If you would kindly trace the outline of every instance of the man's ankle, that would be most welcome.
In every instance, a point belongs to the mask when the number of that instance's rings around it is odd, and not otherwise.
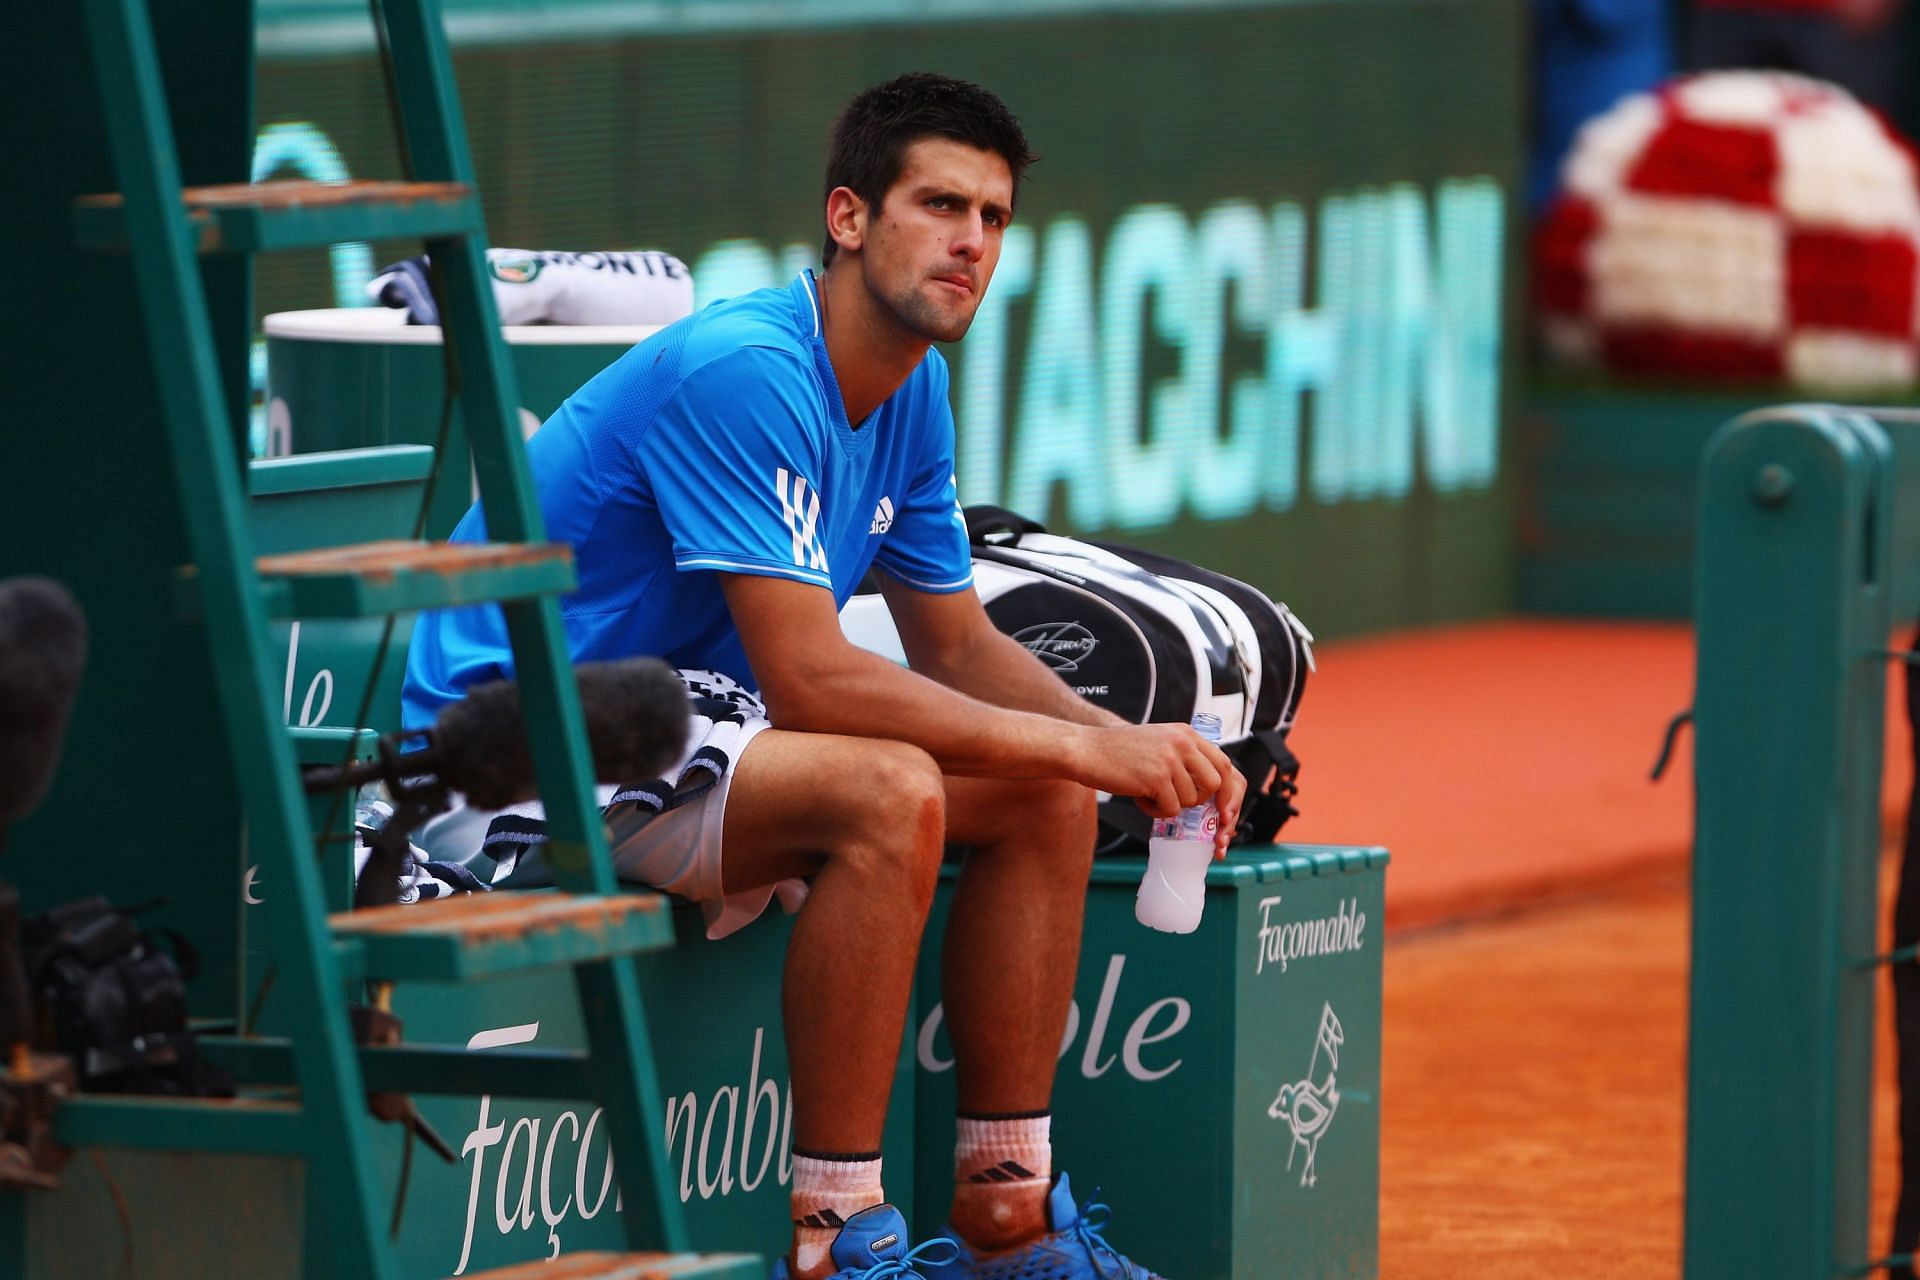
[[[829,1255],[810,1268],[802,1268],[794,1254],[790,1253],[787,1258],[791,1280],[828,1280],[835,1272],[835,1265]]]
[[[794,1232],[789,1267],[794,1280],[821,1280],[837,1271],[830,1250],[846,1222],[862,1211],[883,1202],[882,1161],[879,1151],[852,1154],[805,1150],[795,1147],[790,1202]]]
[[[957,1182],[949,1220],[954,1231],[974,1249],[993,1251],[1014,1247],[1044,1235],[1049,1227],[1047,1208],[1049,1185],[1047,1178],[1008,1183],[984,1184]]]

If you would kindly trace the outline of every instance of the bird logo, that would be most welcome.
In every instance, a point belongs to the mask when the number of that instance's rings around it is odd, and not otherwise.
[[[1318,1183],[1315,1169],[1318,1144],[1331,1125],[1341,1099],[1335,1082],[1340,1048],[1344,1041],[1344,1029],[1329,1003],[1323,1003],[1323,1010],[1312,1056],[1306,1076],[1300,1080],[1283,1085],[1268,1109],[1269,1118],[1286,1121],[1290,1128],[1292,1140],[1289,1148],[1288,1169],[1292,1169],[1295,1157],[1304,1146],[1306,1155],[1300,1185],[1310,1188]],[[1314,1078],[1324,1054],[1327,1063],[1324,1081],[1316,1085]]]

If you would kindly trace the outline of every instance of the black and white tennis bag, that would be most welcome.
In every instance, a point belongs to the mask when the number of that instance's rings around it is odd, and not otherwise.
[[[1131,722],[1189,722],[1197,712],[1212,712],[1222,723],[1222,746],[1248,779],[1249,789],[1235,843],[1266,843],[1295,812],[1299,763],[1286,742],[1313,662],[1310,633],[1286,607],[1236,579],[1154,552],[1049,534],[1038,524],[996,506],[966,508],[976,588],[995,627],[1022,643],[1083,697]],[[877,595],[856,595],[842,612],[843,629],[857,644],[905,661],[883,599]],[[1151,822],[1130,800],[1112,800],[1102,805],[1101,853],[1142,852]]]

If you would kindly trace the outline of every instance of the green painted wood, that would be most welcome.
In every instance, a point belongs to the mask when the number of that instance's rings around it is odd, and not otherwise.
[[[344,539],[407,539],[415,533],[434,452],[426,446],[404,445],[338,450],[251,462],[248,526],[260,554],[290,553],[326,547]],[[413,625],[410,615],[338,619],[289,619],[273,624],[270,643],[282,671],[282,719],[300,729],[395,731],[399,728],[405,653]],[[283,615],[293,608],[285,591],[263,587],[263,608],[271,616]],[[329,909],[345,909],[346,901],[330,895]],[[368,707],[363,726],[354,724],[363,706]],[[302,755],[301,763],[328,763]],[[329,871],[330,894],[337,880]]]
[[[246,1097],[235,1099],[161,1098],[86,1094],[63,1103],[56,1117],[56,1135],[65,1145],[264,1154],[289,1154],[302,1151],[314,1142],[298,1102]]]
[[[1867,1213],[1881,762],[1887,666],[1880,654],[1891,626],[1893,456],[1885,434],[1865,414],[1827,407],[1795,407],[1746,414],[1713,436],[1704,462],[1699,525],[1695,774],[1697,801],[1690,1023],[1685,1273],[1689,1280],[1764,1275],[1802,1280],[1848,1273],[1868,1263]]]
[[[475,1051],[458,1045],[406,1044],[360,1048],[362,1072],[370,1090],[428,1091],[440,1096],[497,1096],[567,1100],[590,1096],[594,1088],[591,1062],[583,1050],[518,1048]],[[284,1037],[201,1036],[198,1041],[201,1051],[248,1085],[288,1084],[293,1078],[292,1042]]]
[[[1206,875],[1209,887],[1300,879],[1320,875],[1340,875],[1372,867],[1385,867],[1390,859],[1387,849],[1377,846],[1330,846],[1278,843],[1266,849],[1236,848],[1229,859],[1211,864]],[[1090,883],[1098,885],[1138,885],[1146,865],[1145,857],[1109,857],[1096,859],[1089,874]]]
[[[1893,442],[1896,495],[1892,522],[1893,608],[1895,617],[1902,620],[1920,616],[1920,410],[1898,407],[1878,407],[1865,410]]]
[[[397,445],[333,450],[254,460],[249,464],[250,487],[257,511],[263,499],[290,493],[310,497],[324,490],[342,488],[362,489],[389,485],[414,486],[428,478],[433,468],[434,451],[426,445]],[[326,545],[317,540],[299,545]]]
[[[426,484],[433,467],[433,450],[425,446],[397,446],[339,450],[252,461],[249,466],[249,525],[257,553],[267,555],[321,548],[348,541],[412,537]]]
[[[556,554],[526,562],[456,568],[400,566],[371,571],[277,573],[263,569],[261,580],[276,617],[307,619],[345,619],[563,594],[577,585],[570,553],[562,544],[552,544]]]
[[[243,254],[329,246],[337,243],[399,238],[414,239],[478,232],[482,223],[479,197],[467,186],[365,182],[344,189],[364,193],[363,198],[351,201],[305,204],[284,202],[288,188],[317,188],[326,184],[278,182],[256,185],[261,204],[232,199],[234,188],[218,188],[224,198],[215,203],[194,200],[191,189],[184,201],[184,221],[196,252],[203,254]],[[73,218],[75,238],[81,247],[96,252],[124,252],[132,242],[126,205],[114,196],[99,196],[76,201]]]
[[[388,933],[352,933],[348,916],[342,931],[361,942],[365,974],[373,978],[409,981],[460,982],[547,967],[576,964],[673,946],[673,929],[663,896],[635,893],[616,895],[622,904],[635,904],[612,922],[597,922],[590,927],[542,918],[554,895],[531,892],[516,895],[517,919],[524,931],[516,936],[476,940],[437,928],[431,910],[422,910],[417,930]]]
[[[285,408],[288,439],[296,458],[311,451],[408,442],[424,445],[436,442],[444,404],[444,360],[437,327],[410,326],[402,332],[411,339],[426,331],[434,335],[433,342],[393,341],[368,335],[367,341],[333,341],[278,331],[270,316],[267,325],[267,395]],[[514,342],[509,347],[522,409],[522,428],[544,420],[575,391],[629,349],[630,343]],[[457,414],[444,445],[443,482],[436,487],[424,537],[446,538],[474,500],[470,452]]]
[[[312,727],[289,727],[288,732],[298,762],[303,765],[332,765],[348,762],[366,761],[375,758],[378,735],[371,729]]]

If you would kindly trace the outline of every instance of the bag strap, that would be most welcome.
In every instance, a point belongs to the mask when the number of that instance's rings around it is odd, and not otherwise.
[[[1249,787],[1234,841],[1236,845],[1270,843],[1287,821],[1300,813],[1291,801],[1298,794],[1297,779],[1301,764],[1288,745],[1286,731],[1277,729],[1255,730],[1245,739],[1229,748],[1228,752],[1247,779]]]
[[[978,504],[962,509],[969,541],[976,546],[987,544],[996,535],[1010,535],[999,540],[1017,543],[1019,538],[1027,534],[1046,532],[1045,526],[1006,508],[990,504]]]

